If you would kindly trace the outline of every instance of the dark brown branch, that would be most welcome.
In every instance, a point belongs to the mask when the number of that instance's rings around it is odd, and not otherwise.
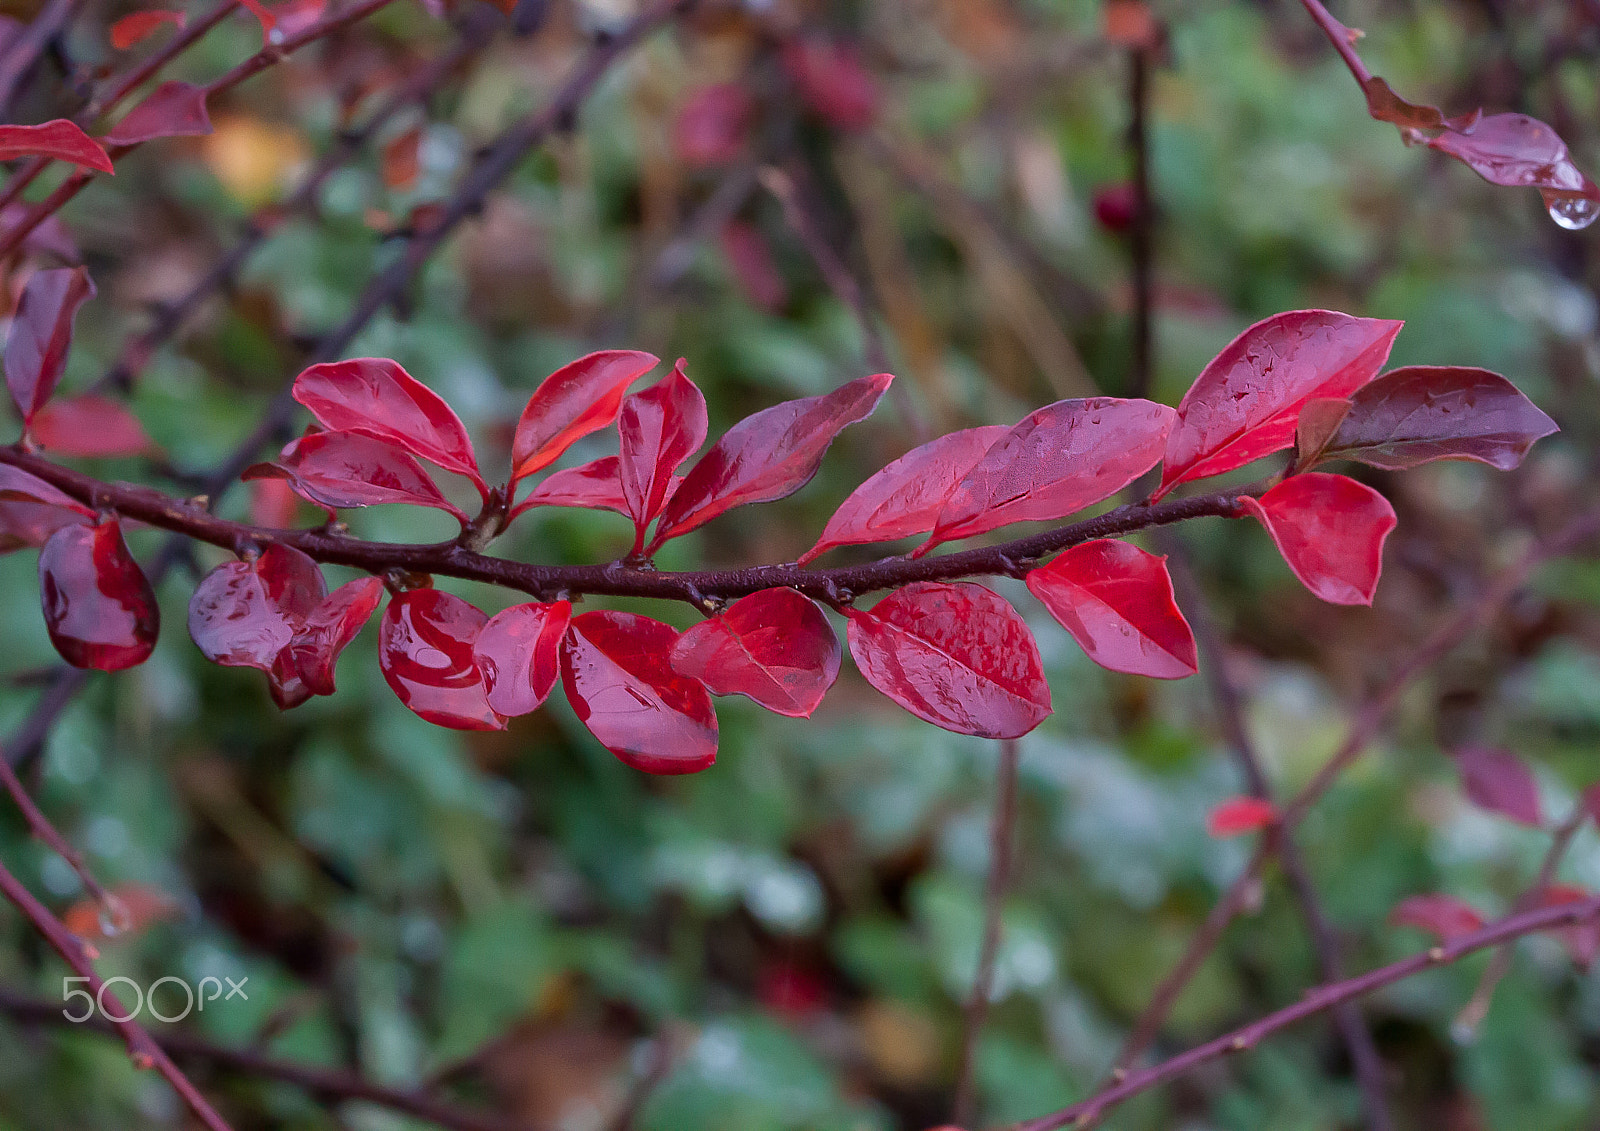
[[[1131,1073],[1112,1088],[1062,1110],[1015,1125],[1012,1131],[1053,1131],[1065,1127],[1081,1127],[1127,1099],[1230,1054],[1252,1049],[1263,1039],[1316,1014],[1384,988],[1429,969],[1448,965],[1476,952],[1531,934],[1581,923],[1600,915],[1600,896],[1579,902],[1510,916],[1483,929],[1357,977],[1311,990],[1298,1002],[1150,1068]]]
[[[985,890],[983,935],[973,985],[966,1004],[952,1118],[954,1125],[965,1125],[972,1114],[975,1099],[974,1076],[977,1045],[987,1016],[993,989],[994,971],[1001,939],[1003,909],[1010,883],[1016,834],[1019,746],[1017,739],[1006,739],[999,743],[994,809],[990,833],[990,861]]]
[[[680,600],[702,607],[705,596],[731,598],[771,588],[791,587],[825,602],[920,581],[940,581],[981,575],[1020,575],[1040,558],[1088,540],[1119,535],[1203,516],[1237,517],[1239,491],[1146,504],[1126,504],[1100,516],[994,546],[925,558],[890,557],[860,565],[815,569],[786,564],[691,572],[660,572],[617,563],[582,566],[551,566],[522,563],[469,551],[457,543],[403,544],[368,542],[313,530],[273,530],[230,521],[144,486],[105,483],[15,447],[0,448],[0,461],[23,469],[90,506],[101,507],[193,539],[232,550],[275,542],[296,548],[319,562],[349,566],[378,574],[393,569],[482,581],[538,596],[558,593],[627,596]]]
[[[528,1124],[464,1109],[419,1092],[382,1087],[355,1074],[294,1063],[252,1050],[223,1047],[185,1033],[175,1033],[152,1040],[169,1056],[201,1062],[249,1076],[283,1081],[324,1099],[360,1100],[416,1117],[454,1131],[530,1131]],[[23,996],[0,988],[0,1011],[25,1024],[67,1024],[60,1004]],[[97,1018],[75,1025],[75,1029],[108,1034],[115,1032],[111,1023]]]

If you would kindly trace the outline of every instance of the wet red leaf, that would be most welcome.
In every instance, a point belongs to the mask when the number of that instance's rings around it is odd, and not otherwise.
[[[1254,797],[1234,797],[1215,806],[1207,816],[1206,827],[1208,835],[1216,839],[1229,838],[1260,830],[1272,824],[1278,817],[1278,811],[1270,801]]]
[[[1557,425],[1506,378],[1478,368],[1413,366],[1392,370],[1349,397],[1349,411],[1320,452],[1323,459],[1350,459],[1388,470],[1402,470],[1440,459],[1473,460],[1505,471],[1517,467],[1536,441],[1557,431]]]
[[[1400,902],[1390,913],[1389,920],[1393,925],[1414,927],[1434,935],[1442,942],[1449,942],[1482,929],[1485,921],[1475,908],[1456,897],[1440,893],[1428,893],[1409,897]]]
[[[115,671],[141,664],[151,654],[159,633],[159,609],[152,587],[129,552],[118,523],[113,520],[96,525],[68,525],[53,533],[40,552],[39,571],[42,609],[52,643],[64,660],[76,667]]]
[[[695,465],[666,504],[648,552],[735,507],[782,498],[798,490],[815,474],[830,443],[843,428],[870,415],[893,379],[889,373],[857,379],[828,394],[786,402],[758,412],[733,425]]]
[[[108,457],[129,456],[154,451],[155,447],[137,418],[120,402],[94,394],[85,394],[77,397],[50,401],[37,412],[30,425],[31,434],[42,447],[64,455],[87,457]]]
[[[516,427],[513,445],[513,482],[549,465],[577,440],[611,424],[618,416],[627,387],[660,363],[654,355],[637,351],[607,350],[586,355],[555,371],[541,383],[529,400]]]
[[[661,513],[675,482],[674,471],[705,442],[708,426],[705,396],[684,373],[684,359],[679,359],[670,375],[657,384],[624,400],[618,420],[621,444],[618,471],[627,511],[636,524],[635,553],[642,549],[646,526]]]
[[[202,136],[213,132],[206,105],[207,91],[203,88],[183,81],[168,81],[161,84],[121,119],[106,136],[106,141],[116,145],[133,145],[160,138],[176,136]]]
[[[571,603],[565,600],[551,603],[526,603],[506,608],[489,619],[474,644],[476,662],[487,685],[489,706],[505,717],[527,715],[544,703],[559,677],[559,650],[571,617]]]
[[[309,694],[332,695],[335,691],[335,670],[337,659],[347,645],[352,642],[377,608],[383,593],[383,583],[376,577],[365,577],[348,582],[329,594],[308,612],[287,649],[287,657],[280,653],[280,666],[285,662]]]
[[[792,717],[810,717],[837,676],[841,658],[840,644],[822,609],[815,602],[792,588],[773,588],[743,597],[718,615],[701,622],[681,634],[671,652],[671,667],[680,674],[701,681],[715,695],[743,694],[773,712]]]
[[[506,720],[489,705],[485,681],[474,660],[473,645],[488,619],[483,612],[457,596],[435,589],[413,589],[393,597],[381,621],[379,647],[380,669],[401,702],[424,720],[441,726],[466,730],[503,730]]]
[[[511,511],[512,518],[531,508],[542,506],[575,507],[611,510],[624,515],[629,515],[629,505],[622,488],[619,457],[607,456],[576,467],[554,472],[541,481],[522,503]]]
[[[1316,472],[1292,476],[1259,498],[1241,497],[1240,505],[1264,524],[1291,570],[1313,594],[1330,603],[1349,605],[1371,605],[1381,571],[1383,543],[1398,521],[1390,503],[1377,491],[1348,477]]]
[[[312,365],[294,380],[293,395],[328,430],[358,433],[395,444],[449,471],[468,477],[484,491],[484,485],[470,438],[456,413],[435,393],[390,359],[363,358]]]
[[[74,319],[80,306],[97,293],[85,267],[39,270],[29,278],[12,320],[6,343],[4,362],[8,389],[25,422],[30,422],[50,397],[65,366],[71,343]]]
[[[1551,127],[1543,122],[1517,112],[1485,116],[1468,132],[1447,131],[1426,141],[1427,145],[1461,161],[1491,183],[1514,187],[1536,187],[1558,194],[1600,200],[1600,189],[1572,162],[1567,146]]]
[[[1175,602],[1172,582],[1163,557],[1156,557],[1128,543],[1101,538],[1065,550],[1050,563],[1027,574],[1026,585],[1093,661],[1111,670],[1166,679],[1184,678],[1197,672],[1197,649],[1191,628]]]
[[[1452,751],[1466,796],[1479,807],[1532,827],[1541,827],[1543,821],[1537,784],[1529,767],[1510,750],[1476,745],[1471,745]]]
[[[446,499],[416,459],[397,444],[368,435],[348,432],[312,432],[286,445],[276,463],[254,465],[241,475],[246,480],[268,477],[284,478],[296,493],[317,504],[334,509],[394,503],[402,503],[446,510],[465,525],[469,521],[465,513]]]
[[[786,43],[781,54],[782,63],[808,108],[836,128],[849,131],[860,130],[870,126],[877,117],[880,99],[876,83],[864,65],[858,52],[848,45],[819,38],[809,38]]]
[[[702,167],[727,163],[738,159],[744,151],[750,127],[756,112],[756,102],[743,87],[736,83],[721,83],[703,87],[693,93],[677,115],[673,131],[674,149],[685,164]]]
[[[1246,329],[1207,365],[1178,405],[1178,419],[1168,439],[1161,482],[1153,501],[1182,482],[1223,474],[1292,445],[1300,409],[1309,399],[1347,397],[1378,374],[1402,325],[1400,321],[1357,318],[1331,311],[1307,310],[1278,314]]]
[[[652,774],[695,773],[714,764],[718,729],[710,696],[703,684],[673,672],[668,659],[679,634],[670,626],[642,616],[616,611],[591,611],[573,618],[561,651],[561,672],[566,695],[579,718],[606,748],[631,767]]]
[[[839,546],[892,540],[931,531],[951,494],[983,455],[1011,430],[1001,424],[968,429],[948,434],[913,449],[869,478],[849,496],[830,519],[818,543],[799,559],[800,564],[808,563],[827,550]]]
[[[990,738],[1016,738],[1030,731],[1051,713],[1051,700],[1037,646],[1026,624],[1003,598],[979,584],[917,582],[892,593],[868,611],[848,609],[848,645],[859,669],[872,685],[916,716],[948,730]]]
[[[1058,519],[1108,498],[1160,461],[1175,414],[1170,407],[1143,400],[1098,397],[1060,401],[1031,413],[991,446],[959,482],[942,509],[929,540],[911,555],[921,556],[942,542],[970,537],[1017,521]]]
[[[775,313],[783,308],[788,298],[787,285],[774,259],[769,243],[760,228],[746,221],[734,220],[725,225],[720,234],[720,247],[745,298],[753,306],[768,313]]]
[[[40,156],[61,160],[107,173],[114,173],[112,162],[101,145],[68,120],[58,119],[38,125],[0,125],[0,162],[27,156]]]
[[[225,562],[209,573],[196,588],[188,608],[188,627],[192,639],[207,659],[224,666],[246,666],[269,672],[281,651],[288,646],[310,612],[323,600],[326,590],[319,566],[303,552],[273,543],[254,559]]]
[[[118,50],[126,50],[152,35],[163,26],[169,24],[181,30],[186,24],[186,14],[181,11],[153,9],[134,13],[116,20],[110,27],[109,36],[112,46]]]

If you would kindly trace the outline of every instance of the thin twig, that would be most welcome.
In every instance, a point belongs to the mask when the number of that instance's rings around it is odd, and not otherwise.
[[[994,808],[990,832],[990,858],[984,898],[984,928],[973,985],[964,1009],[964,1020],[951,1122],[958,1126],[966,1124],[973,1111],[975,1096],[974,1082],[976,1049],[988,1012],[993,989],[994,974],[1001,938],[1004,903],[1009,889],[1016,834],[1019,744],[1015,738],[999,742]]]
[[[0,757],[0,781],[23,814],[31,833],[68,863],[91,898],[104,909],[114,908],[114,899],[86,867],[80,854],[52,824],[27,792],[6,759]]]
[[[1320,0],[1302,0],[1303,5],[1333,45],[1356,80],[1364,89],[1373,76],[1355,50],[1353,45],[1360,34],[1333,17]]]

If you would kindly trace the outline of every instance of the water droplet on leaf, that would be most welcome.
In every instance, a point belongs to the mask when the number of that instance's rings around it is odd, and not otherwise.
[[[1548,213],[1554,222],[1565,230],[1582,230],[1593,224],[1600,215],[1600,202],[1582,197],[1556,197],[1548,201]]]

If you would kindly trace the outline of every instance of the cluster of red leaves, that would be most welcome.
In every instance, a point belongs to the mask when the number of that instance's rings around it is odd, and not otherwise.
[[[1333,457],[1394,469],[1450,457],[1509,467],[1555,425],[1503,378],[1476,369],[1410,368],[1379,376],[1400,323],[1299,310],[1251,326],[1204,369],[1177,409],[1143,400],[1102,397],[1057,401],[1007,426],[975,427],[935,439],[890,463],[844,500],[800,566],[837,547],[926,536],[910,557],[1020,521],[1056,521],[1107,501],[1160,463],[1155,497],[1293,447],[1291,472],[1259,497],[1241,495],[1238,510],[1262,521],[1295,574],[1320,598],[1342,604],[1370,604],[1394,514],[1384,497],[1355,479],[1308,469]],[[636,562],[735,507],[783,498],[809,482],[839,431],[871,414],[893,378],[884,373],[760,411],[737,423],[690,465],[708,437],[707,403],[680,361],[665,377],[630,396],[629,388],[658,364],[651,354],[616,350],[589,354],[553,373],[535,389],[514,430],[508,482],[490,486],[462,421],[438,395],[390,359],[358,359],[314,365],[298,376],[292,391],[317,424],[244,478],[276,484],[329,511],[392,502],[441,509],[461,523],[461,544],[478,549],[533,506],[611,509],[632,521]],[[398,698],[424,719],[449,727],[492,730],[540,707],[559,679],[576,713],[602,743],[629,764],[653,773],[697,771],[714,761],[718,727],[711,696],[740,694],[784,716],[809,717],[840,671],[841,644],[823,607],[794,588],[764,589],[723,608],[708,594],[708,618],[684,633],[643,615],[601,610],[575,614],[568,600],[524,602],[491,616],[419,577],[398,581],[380,626],[379,665]],[[996,739],[1024,735],[1051,713],[1051,695],[1030,627],[1000,594],[972,582],[916,581],[863,609],[839,597],[849,651],[866,680],[911,713],[952,731]],[[367,577],[329,592],[316,561],[263,535],[260,545],[207,575],[190,602],[189,631],[208,659],[262,670],[282,707],[334,692],[334,662],[380,605],[383,583]],[[115,670],[144,660],[159,630],[155,600],[112,515],[100,515],[32,476],[0,469],[0,515],[10,545],[38,544],[45,619],[61,655],[77,665]],[[1171,679],[1196,671],[1196,648],[1163,560],[1125,541],[1100,539],[1073,546],[1026,574],[1026,586],[1094,661],[1114,671]],[[6,378],[32,443],[41,443],[78,306],[94,292],[80,270],[39,272],[28,286],[6,347]],[[618,453],[550,473],[548,469],[578,440],[616,423]],[[1227,836],[1271,823],[1272,808],[1244,801],[1215,815],[1213,833]],[[483,506],[471,517],[435,481],[439,471],[471,482]],[[109,455],[104,437],[67,427],[63,455]]]

